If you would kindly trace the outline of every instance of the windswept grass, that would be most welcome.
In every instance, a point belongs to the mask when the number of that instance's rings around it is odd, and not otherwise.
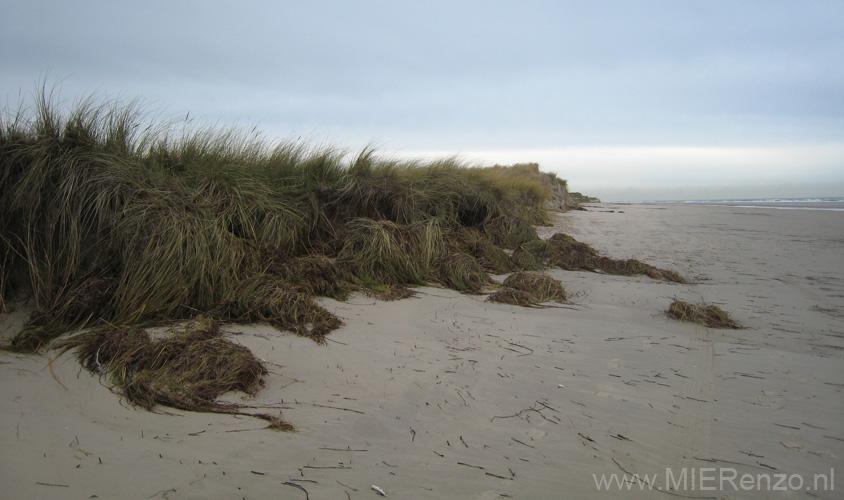
[[[456,251],[440,259],[433,267],[431,273],[431,280],[444,286],[464,293],[479,294],[493,281],[477,261],[470,255]]]
[[[608,262],[584,245],[559,234],[545,242],[538,238],[534,225],[548,222],[548,205],[566,205],[566,183],[533,164],[479,168],[449,157],[429,162],[386,159],[368,147],[355,156],[331,147],[317,147],[295,141],[269,142],[254,134],[231,129],[204,128],[187,121],[158,121],[135,102],[84,100],[68,110],[42,88],[33,106],[2,113],[0,126],[0,313],[13,295],[29,299],[35,311],[8,348],[32,352],[64,338],[63,348],[74,349],[85,367],[106,377],[132,402],[148,409],[160,404],[191,410],[239,413],[244,408],[217,402],[219,395],[232,389],[255,393],[265,369],[249,352],[220,336],[218,322],[263,322],[320,341],[343,322],[313,299],[320,295],[340,300],[359,290],[387,300],[412,295],[411,285],[435,284],[468,293],[482,293],[492,282],[488,274],[540,269],[549,264],[569,269],[609,269]],[[526,274],[518,274],[497,294],[502,300],[525,305],[566,298],[561,285],[537,274],[523,287]],[[203,320],[165,339],[154,340],[138,326],[190,321]],[[636,270],[665,280],[673,277],[660,269],[632,265]],[[278,418],[255,414],[282,428]]]
[[[474,257],[485,271],[496,274],[503,274],[513,271],[513,266],[507,253],[500,247],[490,241],[478,230],[471,228],[461,228],[456,235],[456,249]]]
[[[539,239],[535,227],[527,220],[517,216],[502,216],[494,219],[484,226],[484,230],[487,237],[495,244],[508,249],[514,250],[524,243],[537,240]]]
[[[256,134],[150,119],[138,104],[86,99],[67,111],[54,97],[42,90],[33,106],[4,114],[0,128],[0,308],[12,294],[30,294],[36,311],[12,347],[33,351],[66,332],[99,324],[130,325],[192,318],[203,313],[226,321],[263,321],[319,340],[341,322],[310,300],[315,294],[341,299],[361,288],[384,297],[404,297],[408,286],[435,283],[477,293],[489,282],[484,269],[497,273],[512,270],[508,258],[495,243],[513,246],[535,236],[531,224],[548,219],[543,202],[552,197],[547,176],[534,165],[486,168],[469,167],[453,157],[427,162],[382,159],[371,147],[354,156],[330,147],[314,147],[296,142],[269,143]],[[457,249],[450,243],[462,231],[479,235],[472,249]]]
[[[403,225],[387,220],[362,219],[354,219],[347,224],[345,242],[337,257],[337,262],[340,269],[345,272],[351,281],[356,281],[363,284],[372,283],[421,285],[425,283],[425,278],[432,263],[445,255],[446,249],[440,224],[436,219]]]

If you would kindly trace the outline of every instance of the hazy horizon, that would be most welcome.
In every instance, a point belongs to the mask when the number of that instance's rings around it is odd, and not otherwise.
[[[62,2],[0,0],[3,15],[0,19],[0,89],[6,110],[13,110],[44,81],[70,102],[91,94],[141,100],[161,116],[192,116],[197,122],[261,130],[268,140],[303,137],[356,152],[373,142],[383,154],[401,156],[458,155],[472,164],[534,162],[568,180],[572,190],[615,201],[786,196],[844,196],[844,65],[834,62],[844,60],[844,3],[764,1],[524,2],[434,1],[416,4],[383,0],[355,2],[166,2],[122,3],[97,0]]]

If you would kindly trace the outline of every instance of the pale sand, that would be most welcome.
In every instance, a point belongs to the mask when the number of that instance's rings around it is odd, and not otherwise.
[[[347,303],[322,301],[346,323],[324,346],[263,326],[227,327],[237,340],[271,363],[266,387],[253,401],[256,405],[283,402],[283,416],[299,430],[293,434],[261,430],[263,420],[173,411],[176,416],[131,409],[67,355],[53,362],[54,378],[44,357],[0,353],[0,498],[292,498],[305,498],[305,492],[284,482],[299,484],[312,498],[377,498],[375,484],[393,498],[675,498],[664,493],[597,491],[592,474],[658,474],[656,487],[664,487],[666,467],[678,478],[684,467],[734,467],[739,474],[799,474],[810,487],[815,474],[837,469],[835,491],[813,492],[818,498],[841,498],[844,482],[844,217],[841,213],[712,207],[604,205],[557,216],[556,226],[615,258],[633,257],[680,272],[698,283],[685,285],[581,272],[548,271],[563,282],[571,300],[568,306],[530,309],[487,303],[481,297],[424,287],[416,298],[386,304],[358,295]],[[662,314],[674,297],[719,304],[748,330],[714,330],[670,320]],[[681,495],[716,498],[809,498],[806,492],[734,491],[684,491]],[[14,316],[4,315],[6,331]]]

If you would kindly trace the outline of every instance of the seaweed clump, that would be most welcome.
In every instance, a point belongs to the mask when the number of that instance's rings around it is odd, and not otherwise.
[[[729,314],[717,306],[703,303],[692,303],[676,300],[668,307],[667,316],[678,320],[698,323],[710,328],[737,329],[743,329],[743,327],[732,319]]]

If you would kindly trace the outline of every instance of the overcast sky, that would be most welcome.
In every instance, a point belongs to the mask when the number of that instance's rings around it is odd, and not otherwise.
[[[182,1],[0,0],[0,100],[13,109],[45,79],[69,102],[90,93],[140,99],[169,117],[189,113],[207,122],[258,128],[270,139],[302,136],[356,151],[373,141],[383,153],[416,156],[459,154],[468,161],[484,164],[536,161],[570,181],[570,188],[610,200],[719,198],[763,196],[844,196],[844,1],[812,1],[490,1],[432,0],[418,1]]]

